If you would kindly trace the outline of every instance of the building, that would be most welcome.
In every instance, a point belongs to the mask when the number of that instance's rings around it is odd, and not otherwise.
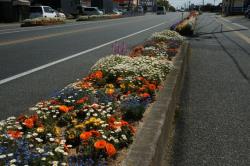
[[[24,19],[28,18],[29,14],[29,10],[30,2],[29,0],[0,0],[0,22],[16,22],[24,20]]]
[[[222,3],[222,11],[223,15],[227,16],[230,15],[243,14],[248,5],[250,5],[250,0],[223,0]]]

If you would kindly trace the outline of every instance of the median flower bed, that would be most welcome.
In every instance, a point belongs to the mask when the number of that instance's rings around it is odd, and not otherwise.
[[[95,20],[108,19],[122,18],[122,15],[114,14],[109,14],[109,15],[107,14],[105,15],[96,15],[84,16],[80,16],[75,20],[78,21],[91,21]]]
[[[65,19],[63,18],[46,18],[40,17],[42,18],[27,19],[22,22],[21,27],[34,26],[42,26],[46,25],[61,24],[65,23]]]
[[[0,165],[109,165],[116,157],[123,148],[127,148],[133,141],[137,126],[149,104],[154,101],[156,92],[161,88],[161,84],[164,80],[169,72],[174,68],[171,61],[178,51],[183,39],[179,34],[173,31],[165,31],[153,34],[151,38],[142,45],[135,47],[127,56],[123,55],[110,55],[99,60],[92,68],[88,76],[76,82],[69,85],[60,91],[56,93],[48,100],[42,101],[30,108],[30,114],[17,117],[11,117],[0,122]]]
[[[193,35],[196,21],[197,17],[199,13],[195,11],[191,12],[190,12],[189,16],[183,20],[173,25],[172,25],[170,29],[176,31],[182,35]]]

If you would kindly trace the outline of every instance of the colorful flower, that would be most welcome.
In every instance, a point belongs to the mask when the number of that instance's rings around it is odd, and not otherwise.
[[[94,147],[97,149],[104,149],[106,146],[107,142],[104,140],[99,140],[94,143]]]

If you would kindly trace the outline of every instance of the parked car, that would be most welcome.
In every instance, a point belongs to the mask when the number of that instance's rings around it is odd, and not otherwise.
[[[158,6],[157,9],[156,14],[158,15],[162,14],[166,14],[166,11],[165,6]]]
[[[31,6],[30,9],[30,16],[31,20],[33,18],[41,17],[45,17],[52,18],[57,17],[57,14],[55,10],[48,6]]]
[[[112,13],[113,11],[113,14],[122,15],[123,13],[117,9],[113,9]]]
[[[79,6],[78,9],[80,15],[103,15],[103,11],[99,10],[98,7],[89,7]]]
[[[249,18],[250,9],[250,5],[249,4],[247,8],[244,12],[245,17],[248,17]]]
[[[60,12],[56,10],[55,11],[57,15],[57,17],[64,18],[66,18],[66,15],[62,12]]]

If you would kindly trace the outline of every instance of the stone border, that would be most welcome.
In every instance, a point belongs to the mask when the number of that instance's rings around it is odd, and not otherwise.
[[[176,106],[179,101],[179,98],[182,87],[185,74],[187,69],[188,59],[190,52],[190,46],[188,42],[184,42],[184,43],[181,47],[180,51],[176,56],[174,60],[174,64],[175,68],[168,75],[166,80],[163,84],[163,89],[158,92],[156,97],[156,101],[154,102],[150,111],[143,120],[144,120],[142,127],[138,129],[134,142],[129,149],[127,156],[122,163],[122,166],[159,166],[163,156],[162,155],[165,147],[167,149],[167,144],[173,123],[175,114]]]

